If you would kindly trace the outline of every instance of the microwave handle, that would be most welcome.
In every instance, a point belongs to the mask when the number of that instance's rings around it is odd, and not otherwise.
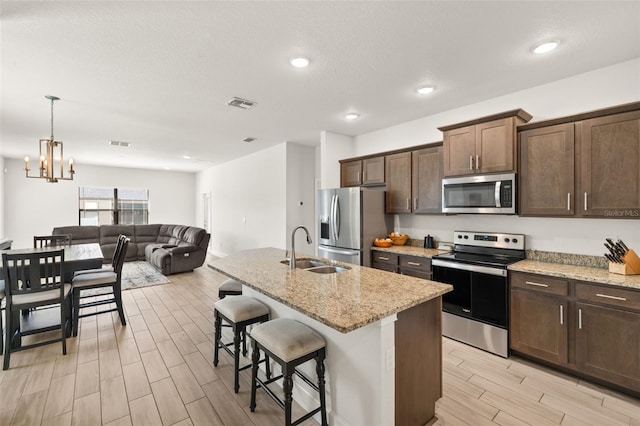
[[[497,181],[495,187],[495,195],[494,193],[495,199],[495,206],[498,208],[502,207],[501,206],[501,185],[502,181]]]

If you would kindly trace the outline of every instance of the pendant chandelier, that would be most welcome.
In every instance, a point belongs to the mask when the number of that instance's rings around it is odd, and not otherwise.
[[[29,164],[30,158],[27,156],[24,157],[26,178],[37,178],[46,179],[47,182],[56,183],[60,180],[73,180],[74,172],[74,163],[73,159],[69,159],[68,166],[69,177],[64,177],[64,166],[63,145],[63,141],[55,141],[53,130],[53,111],[54,101],[59,100],[58,97],[48,95],[44,97],[51,101],[51,135],[49,139],[40,139],[39,144],[39,175],[29,176],[30,169]],[[55,175],[56,168],[55,164],[59,164],[59,176]]]

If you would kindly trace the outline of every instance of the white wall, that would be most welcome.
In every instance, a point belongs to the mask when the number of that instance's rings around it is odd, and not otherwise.
[[[248,156],[201,171],[196,176],[196,195],[211,191],[211,228],[212,250],[214,254],[221,255],[230,254],[240,250],[261,247],[286,248],[286,150],[287,144],[283,143],[274,147],[259,151]],[[198,218],[202,210],[201,206],[196,206]],[[196,199],[201,204],[201,197]]]
[[[31,247],[33,234],[48,235],[55,226],[78,225],[78,187],[111,187],[148,189],[150,194],[149,209],[149,223],[171,223],[196,226],[194,210],[194,192],[195,174],[191,173],[108,167],[77,164],[74,181],[63,181],[53,184],[40,179],[26,179],[24,173],[24,162],[20,160],[6,158],[4,165],[7,171],[4,177],[4,205],[5,227],[4,236],[14,240],[13,248]]]
[[[315,236],[315,164],[316,148],[309,146],[305,146],[293,143],[287,143],[287,151],[286,204],[287,208],[286,215],[287,248],[291,249],[290,234],[297,226],[305,226],[309,232],[312,239],[312,245],[307,244],[303,230],[298,230],[295,236],[296,253],[315,255],[317,243]]]
[[[320,146],[321,156],[321,165],[320,176],[322,189],[329,188],[335,188],[340,187],[340,167],[339,160],[360,155],[355,153],[354,139],[351,137],[327,131],[321,132],[321,142]]]
[[[5,161],[4,157],[0,156],[0,239],[4,238],[6,234],[5,231],[5,192],[4,188],[5,176],[4,167]]]
[[[531,122],[579,113],[640,100],[640,58],[634,60],[514,93],[380,130],[353,138],[353,150],[349,152],[346,147],[328,144],[322,154],[323,171],[330,169],[336,157],[345,152],[350,154],[338,158],[364,155],[423,144],[442,140],[442,134],[436,127],[464,121],[520,107],[534,116]],[[434,235],[437,240],[451,241],[453,230],[469,230],[524,233],[527,239],[527,248],[594,255],[601,255],[605,250],[602,243],[605,237],[622,238],[628,244],[640,250],[640,220],[523,218],[511,216],[471,215],[448,216],[396,215],[395,222],[397,231],[408,233],[413,238],[421,238],[428,234]],[[334,173],[333,179],[339,178],[339,168]],[[330,163],[325,165],[325,155]]]

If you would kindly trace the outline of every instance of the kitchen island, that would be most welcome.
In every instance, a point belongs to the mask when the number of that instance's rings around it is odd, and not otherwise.
[[[270,248],[242,251],[211,263],[210,267],[244,284],[243,293],[259,300],[269,306],[272,318],[283,317],[293,318],[308,325],[322,335],[327,343],[326,376],[329,423],[333,425],[423,425],[435,416],[435,402],[442,395],[441,296],[453,288],[448,285],[360,266],[331,262],[351,269],[329,274],[321,274],[302,269],[291,270],[281,262],[287,256],[284,250]],[[296,383],[294,399],[305,408],[313,408],[317,403],[305,388]],[[309,362],[304,370],[311,378],[315,378],[314,367]]]

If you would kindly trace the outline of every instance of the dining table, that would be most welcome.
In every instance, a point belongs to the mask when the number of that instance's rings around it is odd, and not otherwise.
[[[64,249],[64,282],[71,283],[75,272],[81,270],[102,268],[104,258],[99,243],[88,243],[86,244],[76,244],[61,246],[51,246],[40,248],[28,248],[9,250],[4,250],[0,252],[10,252],[16,254],[26,254],[43,252],[54,250]],[[36,309],[21,314],[17,312],[12,313],[12,323],[16,326],[11,330],[7,330],[7,336],[13,336],[19,331],[24,332],[60,324],[60,319],[59,314],[50,309]],[[18,335],[12,342],[13,347],[20,347],[21,341]],[[0,256],[0,276],[4,281],[4,271],[2,265],[2,261]],[[72,327],[68,327],[67,333],[67,337],[70,337]],[[10,342],[9,337],[6,342]]]

